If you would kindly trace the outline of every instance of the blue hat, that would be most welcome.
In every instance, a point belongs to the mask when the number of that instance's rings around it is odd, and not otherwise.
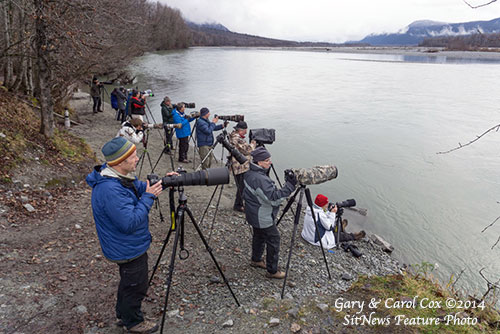
[[[268,152],[266,148],[261,146],[257,148],[251,152],[251,155],[253,159],[253,162],[256,162],[263,161],[271,157],[270,153]]]
[[[136,150],[136,146],[131,142],[125,138],[120,136],[114,138],[103,146],[102,151],[108,166],[115,166],[119,164],[125,160]]]
[[[205,107],[204,107],[200,109],[200,116],[202,117],[208,114],[209,113],[209,109]]]

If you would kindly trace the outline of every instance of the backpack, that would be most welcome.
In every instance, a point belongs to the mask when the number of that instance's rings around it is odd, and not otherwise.
[[[125,115],[127,116],[131,114],[131,105],[130,101],[132,96],[132,92],[129,92],[127,98],[125,110]]]
[[[113,91],[110,95],[110,97],[111,105],[113,109],[118,110],[118,102],[116,94]]]

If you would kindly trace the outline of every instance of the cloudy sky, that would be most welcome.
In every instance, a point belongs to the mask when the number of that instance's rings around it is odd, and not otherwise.
[[[217,22],[222,24],[232,31],[274,38],[302,41],[315,41],[344,42],[350,40],[358,40],[371,33],[396,32],[416,20],[430,20],[453,23],[480,20],[489,20],[500,17],[500,1],[479,9],[471,9],[461,0],[295,0],[160,0],[163,4],[180,9],[186,19],[198,23]],[[469,0],[470,5],[480,5],[491,0]]]

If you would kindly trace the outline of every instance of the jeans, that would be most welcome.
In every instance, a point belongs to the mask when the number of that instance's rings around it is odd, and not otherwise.
[[[93,101],[93,112],[95,113],[101,110],[101,97],[99,96],[94,96],[92,97]]]
[[[280,235],[276,225],[274,225],[268,228],[261,229],[253,227],[252,252],[252,256],[251,260],[255,262],[261,261],[265,246],[267,246],[266,255],[266,268],[268,272],[272,274],[276,273],[278,269],[278,265],[280,244]]]
[[[148,288],[148,256],[146,252],[144,254],[130,262],[119,264],[120,280],[117,294],[116,313],[117,318],[122,320],[123,324],[129,329],[138,324],[144,321],[143,314],[141,310],[141,304],[146,295]]]

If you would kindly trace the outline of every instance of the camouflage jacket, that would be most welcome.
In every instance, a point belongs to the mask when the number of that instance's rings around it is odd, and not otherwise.
[[[229,141],[235,148],[247,158],[247,162],[243,164],[239,164],[233,156],[232,161],[232,168],[235,175],[238,175],[248,171],[250,162],[251,161],[251,157],[250,153],[254,150],[256,146],[255,142],[249,144],[239,135],[237,130],[234,130],[230,135]]]

